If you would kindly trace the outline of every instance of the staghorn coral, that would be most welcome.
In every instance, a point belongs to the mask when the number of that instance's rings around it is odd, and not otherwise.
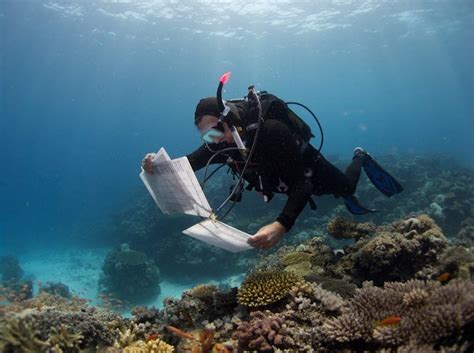
[[[63,325],[58,328],[53,328],[49,338],[48,339],[48,344],[51,348],[51,351],[55,353],[72,352],[79,352],[80,348],[79,346],[82,341],[84,337],[79,333],[72,333],[70,329]]]
[[[237,327],[236,331],[233,335],[233,339],[238,340],[238,347],[239,351],[246,350],[255,350],[263,352],[273,351],[274,347],[286,349],[292,347],[294,343],[293,339],[287,335],[287,331],[285,327],[285,320],[269,311],[262,312],[260,311],[255,311],[250,314],[251,320],[247,322],[243,322]]]
[[[138,341],[145,336],[142,326],[135,323],[133,323],[130,327],[126,328],[124,327],[116,328],[117,335],[112,347],[120,349],[131,346],[137,341]]]
[[[319,285],[313,283],[303,282],[293,287],[290,293],[292,300],[293,308],[299,310],[303,310],[311,305],[313,306],[318,305],[318,310],[322,312],[338,312],[342,306],[343,300],[339,295],[324,289]]]
[[[328,234],[337,239],[353,239],[358,240],[363,237],[369,236],[375,232],[376,226],[371,223],[357,223],[341,217],[336,217],[330,221],[327,225],[327,230]]]
[[[336,349],[342,349],[356,343],[360,345],[365,343],[365,347],[384,347],[391,346],[396,347],[411,342],[418,345],[452,343],[461,344],[468,341],[474,322],[474,282],[455,280],[444,286],[437,282],[426,282],[413,280],[405,283],[394,282],[385,284],[383,288],[366,285],[356,293],[354,297],[346,302],[342,308],[339,316],[327,319],[320,328],[320,339],[330,346]],[[381,324],[381,320],[390,317],[401,317],[399,324],[395,325],[387,325]]]
[[[299,281],[299,277],[291,272],[271,271],[258,271],[249,275],[244,281],[239,289],[237,296],[239,303],[248,307],[256,307],[268,305],[276,302],[286,296],[292,287],[294,285]]]
[[[123,349],[123,353],[174,353],[174,347],[170,345],[158,338],[150,340],[144,341],[138,340],[127,346]]]
[[[12,316],[14,317],[4,317],[0,322],[0,352],[23,353],[35,353],[42,352],[48,345],[48,343],[40,338],[40,333],[35,322],[24,317]]]

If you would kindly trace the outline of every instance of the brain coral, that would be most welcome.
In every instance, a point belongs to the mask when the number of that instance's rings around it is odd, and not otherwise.
[[[292,272],[270,271],[257,271],[247,277],[244,281],[239,289],[237,296],[239,303],[245,306],[252,307],[257,307],[271,304],[276,302],[288,294],[291,288],[299,281],[299,277]]]

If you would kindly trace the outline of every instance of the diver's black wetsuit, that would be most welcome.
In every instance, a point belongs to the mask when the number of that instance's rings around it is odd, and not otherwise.
[[[278,120],[266,119],[263,124],[249,169],[244,178],[258,191],[262,191],[260,187],[260,178],[264,193],[286,193],[289,197],[277,220],[289,231],[297,218],[312,195],[333,194],[337,196],[346,196],[354,194],[360,175],[362,163],[362,158],[355,157],[347,168],[345,174],[330,163],[312,146],[308,145],[304,152],[300,153],[294,136],[287,125]],[[198,170],[204,167],[215,151],[231,146],[225,143],[218,144],[203,145],[187,156],[193,169]],[[232,151],[228,153],[223,153],[213,159],[212,163],[228,163],[236,173],[243,167],[243,162],[238,151]],[[251,146],[254,137],[249,135],[247,146]],[[229,163],[229,156],[234,161]]]

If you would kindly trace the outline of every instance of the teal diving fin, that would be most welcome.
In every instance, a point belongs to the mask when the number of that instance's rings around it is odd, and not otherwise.
[[[377,189],[388,197],[392,196],[403,191],[403,188],[397,180],[387,172],[369,155],[365,154],[362,165],[368,177],[372,183]]]
[[[362,215],[364,214],[378,212],[377,210],[373,209],[368,209],[360,204],[356,197],[354,195],[350,195],[350,196],[343,197],[346,207],[352,214],[358,215]]]

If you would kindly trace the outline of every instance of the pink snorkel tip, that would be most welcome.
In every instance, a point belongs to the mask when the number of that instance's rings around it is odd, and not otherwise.
[[[224,86],[228,81],[230,77],[231,73],[232,72],[227,72],[225,73],[220,77],[219,82],[223,84]]]

